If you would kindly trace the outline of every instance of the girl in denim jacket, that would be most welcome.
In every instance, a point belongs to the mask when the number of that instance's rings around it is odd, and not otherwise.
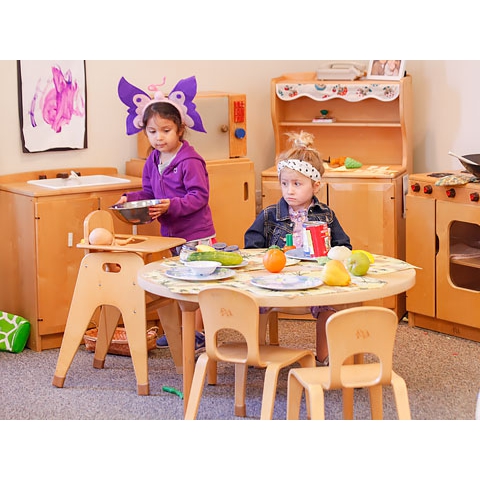
[[[324,172],[323,162],[318,151],[313,146],[314,136],[304,131],[298,133],[288,134],[294,146],[280,155],[277,164],[277,169],[282,192],[282,197],[277,204],[266,207],[257,217],[251,227],[246,231],[244,240],[245,248],[268,248],[274,244],[282,248],[286,245],[286,234],[293,234],[293,242],[296,248],[302,248],[302,231],[303,223],[309,221],[317,221],[326,222],[330,230],[330,237],[331,246],[345,246],[352,250],[349,237],[344,231],[333,210],[316,198],[321,186],[321,177]],[[326,340],[325,325],[328,317],[337,310],[329,306],[313,306],[311,310],[312,315],[317,318],[316,327],[316,353],[317,361],[321,364],[328,364],[328,350]]]

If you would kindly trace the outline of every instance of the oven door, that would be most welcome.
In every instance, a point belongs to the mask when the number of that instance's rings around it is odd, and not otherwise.
[[[476,205],[471,205],[437,200],[437,224],[436,228],[439,241],[439,249],[437,257],[437,317],[442,319],[480,329],[480,208]]]

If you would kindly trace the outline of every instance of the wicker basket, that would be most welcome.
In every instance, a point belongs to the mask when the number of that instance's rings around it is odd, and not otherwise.
[[[111,354],[131,356],[126,334],[125,328],[121,327],[117,327],[115,331],[110,345],[108,351]],[[98,332],[97,327],[86,331],[84,335],[85,346],[87,351],[95,351]],[[158,327],[152,327],[146,332],[147,336],[147,352],[155,348],[156,348],[156,343]]]

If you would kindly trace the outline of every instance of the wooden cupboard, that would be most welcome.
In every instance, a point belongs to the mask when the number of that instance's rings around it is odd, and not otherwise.
[[[212,213],[216,233],[216,237],[219,242],[224,242],[230,245],[237,245],[242,248],[244,244],[244,233],[254,221],[256,213],[255,184],[254,162],[247,158],[232,158],[221,160],[206,160],[206,164],[210,183],[210,198],[209,203]],[[141,177],[145,159],[132,159],[126,163],[126,174]]]
[[[60,346],[80,263],[85,252],[75,247],[83,238],[83,221],[90,212],[99,209],[107,209],[116,202],[124,191],[140,189],[142,183],[138,178],[121,175],[113,168],[90,168],[86,169],[75,169],[84,175],[101,174],[119,176],[130,180],[130,184],[119,184],[58,190],[53,190],[28,184],[27,180],[38,179],[41,174],[53,179],[59,171],[28,172],[0,177],[0,205],[4,227],[0,239],[0,268],[3,280],[0,292],[0,305],[2,310],[20,315],[29,320],[32,327],[28,347],[37,351]],[[137,234],[154,235],[159,234],[157,225],[138,225]],[[115,233],[132,233],[132,226],[114,218]]]
[[[408,75],[398,81],[377,81],[367,80],[345,81],[317,81],[313,72],[289,74],[273,79],[271,83],[271,112],[277,155],[291,147],[286,134],[290,132],[308,131],[315,136],[315,148],[321,153],[326,170],[322,180],[323,184],[319,199],[333,209],[345,230],[349,234],[353,248],[405,259],[405,201],[407,174],[412,170],[412,79]],[[282,197],[275,166],[262,172],[262,208],[275,203]],[[406,313],[405,294],[369,303],[393,308],[400,317]],[[327,160],[348,155],[364,164],[360,169],[348,170],[343,167],[331,168]],[[322,119],[330,116],[334,121]]]
[[[350,237],[353,248],[404,259],[405,253],[404,175],[398,175],[392,178],[376,178],[372,177],[360,178],[335,176],[327,172],[322,180],[322,187],[318,196],[319,200],[329,205],[335,212],[342,226]],[[277,202],[281,196],[281,191],[275,166],[262,172],[262,196],[263,208]]]

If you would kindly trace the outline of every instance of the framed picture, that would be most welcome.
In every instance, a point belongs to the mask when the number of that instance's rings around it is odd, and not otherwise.
[[[367,79],[382,80],[400,80],[404,76],[405,72],[405,60],[370,60],[369,65],[367,72]]]
[[[41,60],[27,61],[17,60],[18,96],[21,135],[23,152],[28,153],[57,150],[83,149],[87,147],[86,112],[86,84],[85,61],[69,60]]]

